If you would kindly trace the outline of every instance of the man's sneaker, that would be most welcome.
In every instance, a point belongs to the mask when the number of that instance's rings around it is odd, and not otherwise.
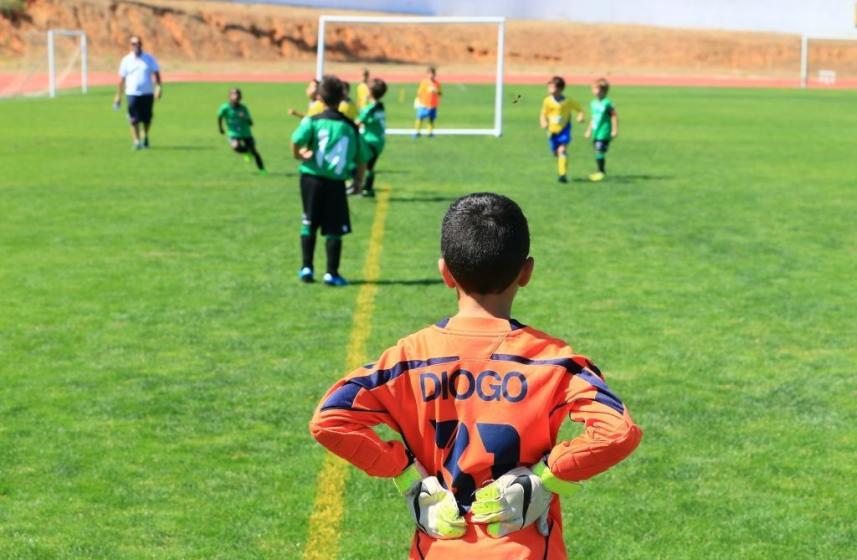
[[[599,182],[604,180],[605,176],[605,174],[601,172],[595,172],[589,176],[589,179],[594,182]]]
[[[568,183],[568,180],[566,176],[564,175],[562,175],[558,177],[558,182],[563,184]]]
[[[313,269],[309,267],[303,267],[299,272],[299,278],[302,282],[306,283],[310,283],[314,282]]]
[[[262,176],[266,176],[268,175],[268,171],[264,168],[259,170],[259,174]]]
[[[143,146],[141,142],[133,142],[132,145],[132,150],[136,151],[139,150],[143,149]]]
[[[415,139],[419,139],[421,136],[422,135],[418,132],[416,132],[413,134],[413,138]]]
[[[326,273],[323,278],[324,283],[329,286],[339,287],[342,286],[346,286],[348,283],[342,276],[338,275],[333,275],[329,273]]]
[[[365,189],[365,187],[361,194],[362,194],[363,197],[370,198],[375,197],[375,194],[374,189]]]
[[[142,146],[144,149],[148,149],[149,147],[149,140],[147,136],[146,138],[144,138],[142,142]]]

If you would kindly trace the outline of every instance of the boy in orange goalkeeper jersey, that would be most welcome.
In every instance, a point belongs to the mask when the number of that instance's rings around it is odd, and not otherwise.
[[[452,203],[442,222],[440,272],[445,284],[458,292],[458,314],[400,340],[374,363],[359,368],[335,384],[321,401],[309,426],[313,435],[322,445],[371,475],[393,478],[416,524],[410,552],[410,559],[566,559],[559,496],[573,500],[580,482],[606,470],[632,453],[642,436],[621,400],[607,385],[598,367],[564,342],[510,318],[516,291],[529,283],[533,270],[527,221],[517,203],[490,192],[464,196]],[[583,433],[570,441],[556,442],[565,416],[584,425]],[[403,441],[382,441],[371,427],[383,423],[400,433]]]
[[[429,137],[433,137],[434,123],[437,117],[437,112],[442,92],[441,85],[437,79],[436,74],[436,68],[429,66],[426,76],[419,84],[414,105],[417,112],[415,127],[414,137],[419,139],[424,122],[428,121],[427,129]]]

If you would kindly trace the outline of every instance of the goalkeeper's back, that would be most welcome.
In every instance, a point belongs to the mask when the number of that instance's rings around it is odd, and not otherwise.
[[[583,481],[615,464],[633,451],[642,436],[620,399],[607,386],[598,368],[559,339],[502,316],[466,312],[460,305],[474,292],[465,292],[453,277],[459,291],[460,314],[410,335],[383,353],[377,362],[361,367],[335,384],[323,398],[310,425],[315,439],[372,476],[396,477],[415,459],[452,491],[466,521],[475,490],[516,467],[531,467],[547,455],[547,465],[554,476],[567,481]],[[472,559],[473,553],[489,558],[566,558],[558,498],[552,500],[546,537],[533,524],[500,538],[491,538],[483,525],[468,523],[463,538],[439,541],[420,531],[415,531],[410,558]],[[586,426],[581,436],[557,445],[557,434],[566,415]],[[383,422],[401,434],[403,442],[381,440],[371,427]],[[441,268],[447,282],[450,273],[445,262]]]

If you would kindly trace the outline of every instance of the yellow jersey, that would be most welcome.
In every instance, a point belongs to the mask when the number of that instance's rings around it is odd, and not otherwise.
[[[554,96],[550,95],[544,99],[541,110],[541,114],[544,115],[548,123],[548,131],[552,134],[558,134],[569,124],[573,113],[579,113],[583,111],[582,106],[571,98],[563,97],[556,99]]]
[[[348,117],[350,121],[355,121],[358,115],[358,109],[352,101],[348,100],[344,100],[340,102],[338,108],[339,112]]]
[[[364,82],[360,82],[357,86],[356,91],[356,101],[358,110],[361,111],[367,106],[371,103],[371,95],[368,84]]]
[[[309,103],[307,111],[306,116],[310,117],[321,113],[325,110],[325,106],[323,102],[317,99]]]

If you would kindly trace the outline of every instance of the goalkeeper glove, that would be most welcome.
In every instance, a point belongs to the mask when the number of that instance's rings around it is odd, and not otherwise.
[[[549,531],[547,520],[551,501],[554,493],[565,496],[575,493],[581,486],[556,478],[543,461],[530,469],[523,467],[513,469],[476,492],[474,502],[472,506],[473,522],[488,524],[487,531],[490,537],[498,538],[536,523],[539,531],[543,536],[547,536]]]
[[[419,529],[430,536],[437,539],[453,539],[462,537],[466,531],[466,524],[464,519],[460,514],[457,503],[453,494],[442,486],[435,476],[426,476],[426,471],[415,461],[393,480],[402,495],[408,499],[408,507]]]

